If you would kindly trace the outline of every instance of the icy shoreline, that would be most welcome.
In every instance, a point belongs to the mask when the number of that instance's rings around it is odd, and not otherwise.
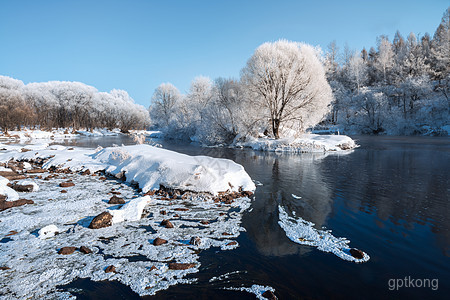
[[[114,147],[94,150],[42,144],[30,146],[28,150],[16,145],[2,145],[4,150],[0,151],[0,161],[9,164],[2,168],[6,174],[15,173],[12,168],[27,178],[18,180],[17,184],[34,182],[39,188],[28,193],[19,192],[20,197],[32,199],[34,203],[0,211],[0,232],[4,233],[0,247],[0,292],[6,299],[25,298],[47,298],[70,297],[69,292],[56,288],[79,278],[89,278],[94,281],[105,280],[118,280],[140,295],[153,295],[158,291],[180,283],[191,283],[196,279],[185,279],[186,275],[198,272],[200,267],[199,250],[213,248],[231,250],[239,246],[236,239],[244,229],[240,224],[243,212],[250,207],[250,199],[242,191],[254,190],[254,184],[243,168],[231,161],[206,157],[192,157],[145,145]],[[114,218],[111,226],[98,229],[87,228],[93,217],[105,211],[110,212]],[[107,198],[117,195],[125,200],[125,206],[108,204]],[[33,168],[17,170],[18,165],[28,164]],[[176,190],[185,187],[192,192],[180,193]],[[2,179],[2,186],[6,186],[8,180]],[[93,252],[82,251],[82,246]],[[35,173],[30,171],[41,169]]]

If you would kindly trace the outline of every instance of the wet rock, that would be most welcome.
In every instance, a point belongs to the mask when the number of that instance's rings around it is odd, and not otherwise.
[[[164,220],[161,222],[161,226],[164,226],[166,228],[174,228],[173,224],[168,220]]]
[[[350,251],[349,251],[352,256],[357,259],[362,259],[364,257],[364,253],[360,250],[355,248],[351,248]]]
[[[11,269],[10,268],[5,266],[1,266],[0,269],[2,271]]]
[[[243,191],[242,193],[241,191],[241,195],[244,197],[248,197],[249,198],[253,196],[253,192],[249,191]]]
[[[200,223],[204,225],[208,225],[211,223],[208,221],[204,220],[200,222]]]
[[[110,193],[114,195],[119,195],[122,193],[118,191],[113,191],[113,189]]]
[[[71,187],[76,185],[72,182],[68,181],[69,182],[63,182],[58,185],[61,187]]]
[[[8,231],[10,232],[7,234],[6,233],[6,237],[18,234],[18,232],[14,230],[10,230],[12,231]]]
[[[91,170],[87,169],[80,174],[82,175],[90,175],[90,171]]]
[[[79,249],[80,252],[85,254],[89,254],[92,253],[92,250],[85,246],[81,246]]]
[[[34,204],[34,201],[26,199],[18,199],[20,200],[12,201],[0,201],[0,211],[2,211],[10,208],[15,207],[21,206],[27,204]]]
[[[6,195],[0,195],[0,202],[6,201],[7,197]]]
[[[264,297],[264,298],[272,300],[277,300],[277,298],[273,292],[269,290],[268,290],[266,291],[261,295]]]
[[[8,186],[18,192],[32,192],[34,187],[32,186],[34,185],[30,185],[12,184],[8,184]]]
[[[26,173],[31,174],[40,173],[44,173],[47,171],[43,169],[29,169],[31,170],[27,170]]]
[[[111,273],[111,272],[115,273],[116,271],[116,269],[114,265],[112,265],[108,266],[105,270],[105,273]]]
[[[67,190],[62,190],[59,192],[63,193],[67,193]]]
[[[154,239],[153,244],[154,246],[158,246],[164,244],[168,243],[167,242],[167,240],[159,238],[155,238],[157,239]]]
[[[156,270],[157,268],[153,265],[150,269],[150,271]]]
[[[73,253],[76,249],[76,247],[62,247],[58,252],[58,254],[65,255],[69,255]]]
[[[161,215],[165,215],[168,213],[164,210],[161,210],[160,213]]]
[[[122,198],[116,196],[112,196],[108,202],[108,204],[125,204],[125,200]]]
[[[103,177],[99,177],[99,180],[105,181],[106,179],[106,177],[102,176]]]
[[[187,208],[175,208],[174,211],[189,211],[189,209]]]
[[[194,245],[199,246],[201,243],[201,241],[200,237],[191,237],[190,242],[188,242],[192,245]]]
[[[184,270],[192,268],[196,266],[195,264],[191,263],[169,263],[168,267],[169,267],[170,270]]]
[[[232,246],[237,245],[237,242],[235,241],[233,241],[225,245],[228,246]]]
[[[95,217],[91,222],[89,226],[89,228],[93,229],[97,229],[111,226],[112,224],[112,215],[108,212],[103,212]]]

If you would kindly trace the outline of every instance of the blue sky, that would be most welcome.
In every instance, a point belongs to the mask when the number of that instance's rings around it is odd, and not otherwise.
[[[420,1],[413,0],[405,1],[386,0],[368,1],[243,1],[170,1],[113,1],[94,1],[0,0],[0,75],[6,75],[28,82],[57,80],[78,81],[94,86],[101,91],[108,91],[114,88],[124,89],[139,103],[147,107],[154,90],[161,82],[172,82],[183,93],[188,91],[190,82],[195,76],[204,75],[213,79],[220,76],[237,78],[241,69],[256,48],[264,42],[285,39],[304,42],[321,46],[324,50],[331,41],[336,40],[342,50],[346,42],[353,51],[375,46],[376,37],[384,33],[392,40],[397,28],[405,38],[411,32],[421,35],[427,32],[433,35],[449,2],[440,0]]]

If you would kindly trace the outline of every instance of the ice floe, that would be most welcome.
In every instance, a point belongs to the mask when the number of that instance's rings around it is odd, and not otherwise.
[[[293,212],[293,217],[289,216],[283,207],[279,206],[279,221],[278,223],[282,229],[286,232],[287,237],[295,243],[317,247],[317,249],[326,252],[330,252],[342,259],[359,263],[368,261],[370,258],[368,254],[356,249],[352,249],[347,245],[351,242],[345,238],[338,238],[332,235],[331,230],[320,230],[314,228],[314,223],[305,220],[300,217],[295,216],[295,212]],[[356,258],[350,253],[354,251],[360,253],[362,257],[360,258]]]
[[[235,287],[223,288],[227,290],[243,291],[254,294],[255,295],[257,299],[263,300],[268,299],[263,296],[264,293],[269,291],[273,293],[275,292],[275,289],[269,286],[256,285],[256,284],[249,287],[241,287],[239,288]]]

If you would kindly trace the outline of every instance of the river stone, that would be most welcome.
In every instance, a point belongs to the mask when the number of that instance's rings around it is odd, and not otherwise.
[[[108,266],[105,270],[105,273],[116,272],[116,269],[114,265],[112,265]]]
[[[350,251],[349,251],[352,256],[357,259],[362,259],[364,257],[364,253],[362,251],[355,248],[351,248]]]
[[[173,224],[168,220],[164,220],[161,222],[161,226],[164,226],[166,228],[174,228]]]
[[[157,246],[167,243],[167,240],[159,238],[156,238],[155,240],[154,238],[153,245]]]
[[[73,253],[76,249],[76,247],[62,247],[58,252],[58,254],[65,255],[69,255]]]
[[[184,270],[189,269],[195,267],[195,264],[191,263],[169,263],[168,267],[169,267],[170,270]]]
[[[71,187],[76,185],[72,182],[63,182],[58,185],[61,187]]]
[[[264,297],[264,298],[272,300],[277,300],[277,298],[273,292],[269,290],[268,290],[266,291],[261,295]]]
[[[81,253],[88,254],[92,253],[92,250],[85,246],[81,246],[79,250]]]
[[[125,200],[122,198],[116,196],[112,196],[108,202],[108,204],[125,204]]]
[[[112,224],[112,215],[108,212],[102,212],[102,213],[96,216],[91,222],[89,226],[89,228],[93,229],[97,229],[111,226]]]

